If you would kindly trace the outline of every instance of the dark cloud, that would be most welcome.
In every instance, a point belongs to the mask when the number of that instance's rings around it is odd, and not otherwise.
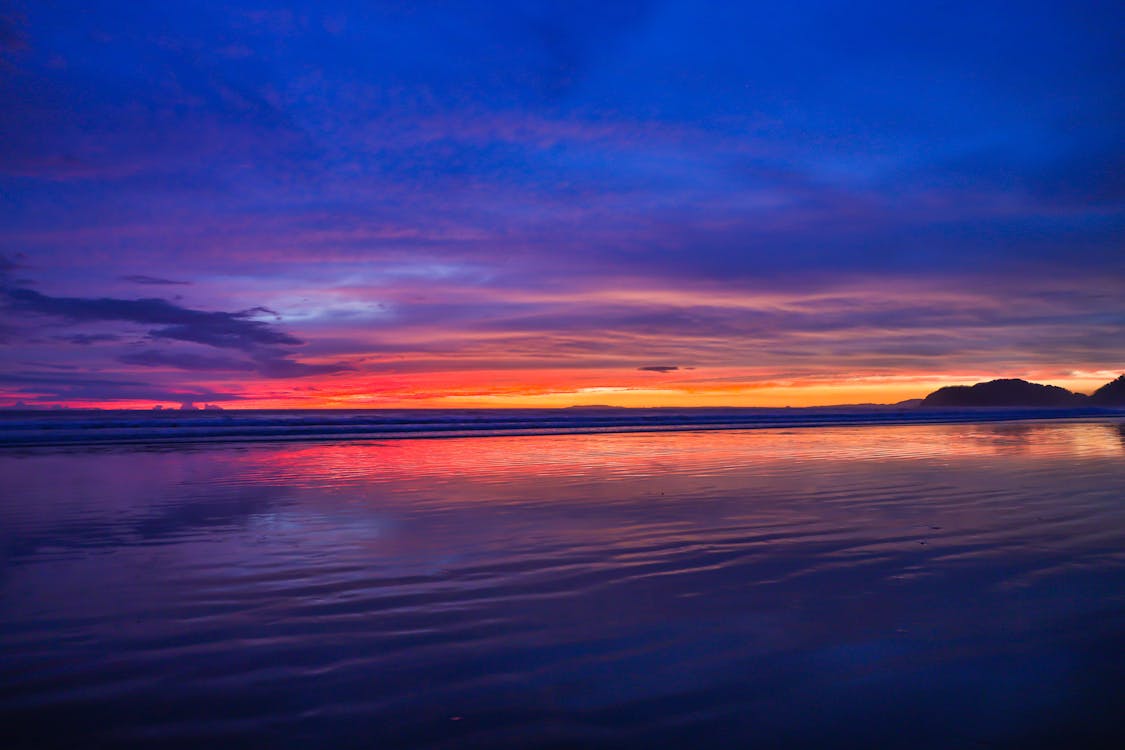
[[[345,363],[310,364],[294,360],[287,357],[264,354],[255,357],[258,372],[266,377],[273,378],[295,378],[338,373],[353,370],[352,366]]]
[[[34,367],[40,367],[64,371],[74,371],[79,369],[77,365],[62,364],[34,361],[27,361],[21,364],[23,364]]]
[[[638,370],[662,373],[666,373],[680,370],[679,366],[659,365],[657,366],[646,366],[638,368]]]
[[[144,285],[189,285],[193,282],[185,281],[181,281],[144,275],[127,275],[118,277],[122,280]]]
[[[147,331],[151,337],[194,342],[220,348],[254,350],[263,347],[292,346],[302,344],[301,340],[254,317],[271,311],[260,307],[237,312],[211,312],[188,309],[158,298],[137,299],[53,297],[28,289],[17,288],[3,291],[11,311],[59,317],[76,322],[118,321],[161,326]]]
[[[18,284],[28,284],[27,280],[16,279],[13,274],[22,269],[26,268],[22,254],[18,254],[14,257],[0,253],[0,292],[6,287]]]
[[[146,350],[138,352],[130,352],[118,358],[121,363],[153,367],[167,367],[191,371],[255,371],[257,368],[253,362],[230,357],[201,355],[190,353],[174,353],[155,350]]]
[[[138,299],[55,297],[25,288],[0,288],[0,296],[6,300],[7,310],[12,313],[55,317],[76,323],[122,322],[156,327],[147,330],[149,338],[188,342],[215,348],[240,351],[248,359],[175,351],[148,350],[127,353],[118,358],[119,363],[200,372],[254,372],[268,378],[296,378],[337,373],[353,369],[345,363],[310,364],[294,360],[288,348],[302,344],[301,340],[260,319],[262,315],[277,315],[263,306],[236,312],[213,312],[190,309],[159,298]],[[56,335],[55,340],[82,345],[120,340],[120,335],[106,333],[79,334]],[[70,398],[80,397],[75,389],[69,389]],[[143,384],[129,383],[131,389]],[[147,396],[128,396],[132,398],[151,398]],[[197,401],[208,397],[200,394]]]
[[[310,364],[294,360],[283,354],[269,351],[260,352],[246,360],[231,357],[203,355],[187,352],[172,352],[156,350],[126,353],[117,360],[123,363],[150,367],[171,368],[188,371],[209,372],[255,372],[267,378],[295,378],[338,373],[351,370],[350,366],[344,363]]]
[[[14,259],[10,258],[6,255],[0,254],[0,274],[6,274],[23,266],[20,263]]]
[[[179,403],[212,402],[239,400],[241,395],[197,387],[163,387],[136,380],[113,378],[105,378],[33,371],[21,371],[7,374],[0,372],[0,383],[9,393],[20,396],[31,402],[136,400]]]
[[[97,343],[119,341],[122,337],[115,334],[101,333],[103,334],[75,334],[58,336],[54,337],[55,340],[78,345],[89,345]]]

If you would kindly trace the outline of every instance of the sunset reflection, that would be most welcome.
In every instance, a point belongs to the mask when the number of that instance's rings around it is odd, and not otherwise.
[[[418,476],[498,483],[590,472],[605,478],[650,477],[670,468],[696,474],[719,475],[742,471],[769,471],[795,459],[881,465],[887,461],[905,462],[952,458],[989,458],[998,454],[1016,454],[1033,459],[1073,455],[1110,457],[1121,453],[1119,426],[1098,423],[1071,425],[1025,423],[921,426],[869,427],[857,441],[855,428],[834,428],[676,433],[610,434],[491,438],[487,440],[462,439],[302,445],[279,449],[275,454],[279,470],[329,479],[335,482],[407,479]]]
[[[823,747],[823,737],[803,719],[807,705],[821,705],[825,721],[858,745],[914,747],[893,728],[920,715],[944,743],[955,726],[975,737],[1016,737],[1057,727],[1090,740],[1112,735],[1109,711],[1096,702],[1117,688],[1096,666],[1122,645],[1116,622],[1122,571],[1122,431],[1116,422],[880,426],[317,443],[23,450],[0,453],[0,470],[19,502],[0,502],[5,567],[0,599],[0,646],[13,657],[0,671],[0,682],[27,698],[0,692],[0,716],[26,738],[76,732],[135,744],[153,736],[175,739],[185,720],[212,743],[229,739],[226,726],[210,719],[236,699],[256,706],[246,725],[276,746],[288,746],[288,726],[348,745],[379,731],[391,746],[413,747],[420,732],[455,745],[477,732],[489,746],[521,747],[554,732],[569,746],[593,742],[591,715],[615,726],[624,748],[660,746],[666,720],[712,742],[767,736],[786,746]],[[173,718],[154,675],[180,685]]]

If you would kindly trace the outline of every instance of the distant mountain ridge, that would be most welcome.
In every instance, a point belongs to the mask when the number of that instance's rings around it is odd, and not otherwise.
[[[1116,379],[1104,385],[1095,391],[1089,398],[1091,403],[1098,405],[1113,406],[1120,406],[1125,405],[1125,375],[1121,375]]]
[[[1091,397],[1056,386],[1040,384],[1018,379],[999,379],[968,386],[947,386],[930,393],[921,402],[920,407],[1026,407],[1125,406],[1125,374],[1101,387]]]

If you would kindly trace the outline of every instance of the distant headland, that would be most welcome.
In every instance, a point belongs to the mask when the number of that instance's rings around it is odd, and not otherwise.
[[[1056,386],[1034,383],[1020,379],[999,379],[968,386],[950,386],[941,388],[927,395],[920,403],[921,408],[942,407],[1034,407],[1125,406],[1125,374],[1101,387],[1089,396]]]

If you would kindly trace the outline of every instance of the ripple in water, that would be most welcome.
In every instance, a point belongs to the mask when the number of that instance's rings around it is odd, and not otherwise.
[[[1116,423],[1077,423],[832,427],[814,429],[516,437],[375,443],[33,450],[0,454],[0,720],[7,747],[142,746],[381,747],[1117,747],[1124,738],[1125,551],[1125,434]]]

